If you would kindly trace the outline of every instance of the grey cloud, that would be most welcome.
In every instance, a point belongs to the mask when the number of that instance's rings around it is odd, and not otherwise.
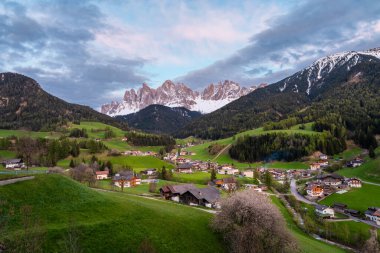
[[[277,63],[281,62],[283,68],[288,66],[290,62],[299,61],[301,56],[308,57],[309,54],[315,57],[315,54],[320,57],[338,50],[348,50],[344,46],[360,22],[368,22],[376,20],[380,20],[380,2],[369,0],[360,1],[352,0],[321,0],[317,1],[313,0],[309,0],[286,15],[272,19],[268,29],[252,37],[247,46],[239,50],[228,58],[218,61],[211,65],[205,68],[190,72],[176,79],[194,86],[202,86],[208,83],[223,79],[232,79],[247,85],[257,81],[254,77],[250,78],[246,76],[246,68],[253,69],[263,66],[267,67]],[[341,48],[334,48],[325,51],[319,50],[312,52],[302,51],[304,46],[315,46],[321,48],[330,48],[334,44],[341,44]],[[366,42],[367,47],[372,47],[379,46],[380,42],[377,38]],[[349,44],[350,50],[362,49],[363,45],[361,42]],[[284,78],[283,74],[287,74],[289,70],[283,71],[273,71],[273,77]],[[309,58],[308,61],[304,61],[305,64],[310,64],[315,58]],[[294,73],[298,70],[294,68]],[[288,57],[283,56],[287,53]],[[268,80],[275,79],[270,77]]]
[[[35,79],[49,92],[71,102],[85,104],[96,107],[105,102],[104,94],[148,80],[140,71],[146,62],[142,59],[133,59],[107,56],[100,52],[90,52],[90,44],[95,38],[95,32],[109,28],[102,13],[97,6],[88,1],[67,1],[45,1],[36,3],[33,7],[38,8],[40,12],[45,13],[52,19],[47,22],[38,20],[28,16],[27,8],[19,3],[8,2],[0,3],[0,8],[5,8],[10,15],[0,15],[0,50],[2,50],[1,61],[6,63],[1,65],[2,71],[15,71],[29,76]],[[24,62],[33,61],[29,65]]]

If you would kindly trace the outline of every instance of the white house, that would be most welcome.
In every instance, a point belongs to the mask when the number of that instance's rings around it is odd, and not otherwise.
[[[327,206],[321,205],[317,205],[315,211],[318,216],[325,218],[333,218],[335,214],[334,209],[331,208]]]
[[[234,175],[239,173],[239,170],[229,166],[223,166],[219,167],[217,171],[219,173],[217,174],[230,175]]]
[[[2,163],[4,164],[6,169],[21,169],[26,168],[25,164],[22,159],[9,159],[11,160],[7,160]]]
[[[351,178],[347,180],[347,183],[349,187],[354,188],[360,188],[362,187],[362,183],[360,179],[355,178]]]
[[[367,219],[372,221],[379,225],[380,225],[380,208],[376,207],[370,207],[365,213],[365,215]]]
[[[319,157],[321,160],[327,160],[328,158],[329,157],[325,154],[321,153]]]
[[[99,180],[107,179],[109,175],[109,171],[107,170],[103,170],[105,171],[97,171],[95,172],[96,176],[96,179]]]
[[[252,178],[254,177],[254,172],[251,170],[245,170],[247,171],[243,171],[242,170],[241,175],[245,177]]]

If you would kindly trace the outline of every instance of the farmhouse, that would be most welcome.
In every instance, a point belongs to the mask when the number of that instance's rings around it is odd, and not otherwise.
[[[160,188],[160,193],[162,197],[168,200],[172,200],[178,202],[180,202],[180,196],[185,192],[191,189],[196,189],[196,187],[192,184],[183,184],[181,185],[166,185]]]
[[[180,202],[190,205],[198,205],[205,206],[211,208],[220,206],[219,202],[220,198],[220,194],[219,190],[214,187],[209,187],[205,188],[195,188],[187,190],[187,191],[180,195]]]
[[[22,159],[9,159],[11,160],[6,160],[1,163],[5,166],[6,169],[21,169],[26,168],[25,164]]]
[[[323,218],[333,218],[335,214],[335,213],[333,209],[334,208],[331,208],[327,206],[321,205],[317,205],[315,211],[317,215]]]
[[[342,184],[344,180],[345,179],[341,176],[336,174],[329,174],[325,175],[321,175],[317,177],[317,181],[326,185],[334,186],[338,186]]]
[[[323,160],[327,160],[328,158],[329,157],[325,154],[321,153],[319,156],[320,159]]]
[[[359,217],[360,215],[360,211],[352,209],[346,209],[344,212],[344,213],[355,217]]]
[[[347,205],[342,203],[334,203],[333,206],[332,206],[335,211],[340,212],[344,212],[344,211],[347,207]]]
[[[378,224],[379,226],[380,224],[380,208],[378,207],[370,207],[366,212],[365,210],[365,215],[367,219],[372,221]]]
[[[216,179],[210,182],[209,183],[210,186],[214,186],[222,188],[224,190],[229,191],[233,191],[237,189],[237,182],[235,178],[231,177],[232,178]]]
[[[217,171],[219,173],[217,174],[230,175],[234,175],[239,173],[239,170],[234,168],[230,166],[224,165],[225,166],[220,166]]]
[[[320,170],[321,166],[319,163],[311,163],[310,166],[310,170],[314,171],[319,170]]]
[[[96,176],[96,179],[99,180],[107,179],[109,175],[109,170],[107,169],[103,171],[97,171],[95,172]]]
[[[141,178],[140,178],[136,175],[135,175],[133,171],[121,171],[114,176],[112,180],[114,185],[121,188],[125,187],[127,188],[136,186],[141,184]]]
[[[192,167],[193,169],[193,164],[189,163],[182,163],[184,164],[179,164],[177,167],[177,171],[180,173],[186,173],[188,174],[193,173]]]
[[[316,184],[311,184],[307,186],[306,191],[308,196],[313,197],[313,198],[322,196],[324,194],[324,190],[320,185]]]
[[[147,169],[140,172],[143,174],[149,176],[155,175],[157,172],[157,170],[153,168],[149,169]]]
[[[347,183],[349,187],[354,188],[360,188],[362,187],[362,183],[360,179],[354,178],[350,178],[346,180]]]
[[[363,159],[359,158],[355,158],[354,160],[347,162],[346,166],[349,167],[353,167],[353,168],[361,166],[364,162]]]
[[[252,178],[254,177],[254,172],[251,170],[244,170],[246,171],[242,171],[241,174],[241,175],[245,177]]]

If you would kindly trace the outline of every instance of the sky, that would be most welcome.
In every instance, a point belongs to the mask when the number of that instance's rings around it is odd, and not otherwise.
[[[17,72],[34,78],[46,91],[70,102],[88,105],[96,109],[102,104],[121,99],[126,89],[137,88],[144,82],[153,87],[157,87],[167,80],[184,83],[194,89],[201,89],[209,84],[228,79],[247,86],[276,82],[302,69],[321,57],[343,51],[364,50],[380,46],[380,0],[252,0],[247,1],[199,0],[184,1],[176,0],[93,1],[87,0],[35,0],[13,1],[1,0],[0,5],[0,72]]]

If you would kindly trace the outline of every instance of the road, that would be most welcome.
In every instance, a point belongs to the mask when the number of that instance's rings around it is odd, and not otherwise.
[[[213,161],[214,161],[222,154],[232,145],[230,144],[229,144],[219,152],[212,160]]]
[[[297,191],[296,182],[297,181],[293,179],[292,178],[290,187],[292,195],[298,200],[305,203],[313,205],[318,205],[318,204],[307,199],[303,196]],[[357,222],[361,222],[376,228],[380,228],[380,226],[370,221],[361,219],[348,215],[344,213],[347,216],[352,220]],[[378,185],[380,186],[379,184],[377,184],[373,183],[373,184]]]
[[[316,205],[318,204],[307,199],[297,191],[296,180],[294,179],[291,180],[290,188],[292,195],[298,200],[305,203],[312,205]]]
[[[375,183],[361,180],[363,182],[361,183],[369,184],[373,185],[378,186],[380,187],[380,184],[379,183]]]

